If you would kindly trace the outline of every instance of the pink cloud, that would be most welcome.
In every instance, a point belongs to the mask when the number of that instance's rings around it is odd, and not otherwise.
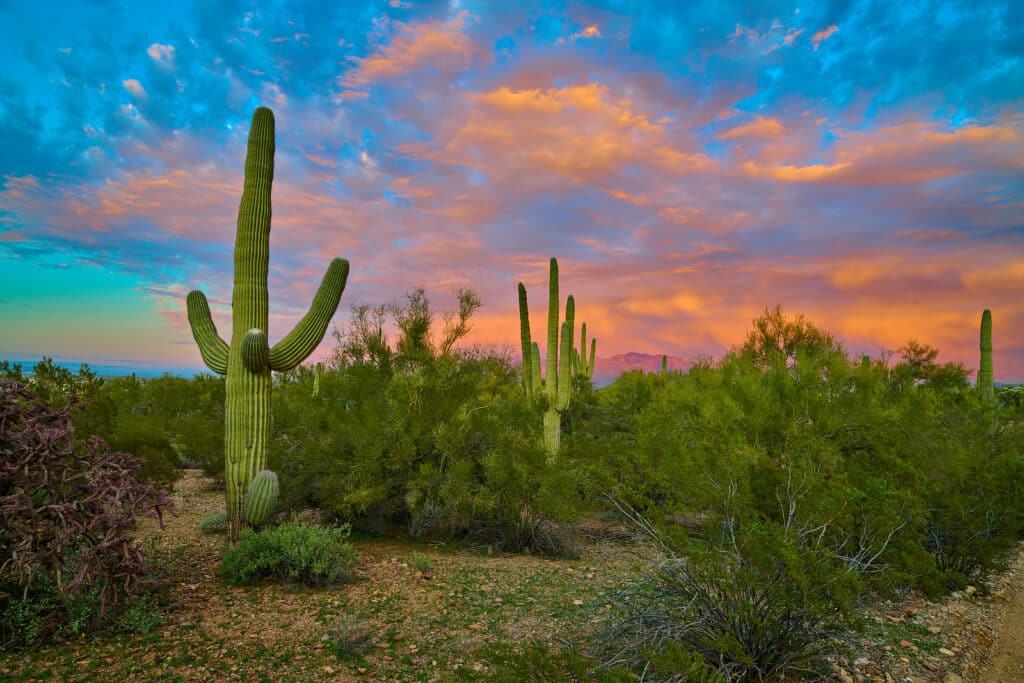
[[[740,138],[762,139],[779,137],[785,134],[786,130],[784,126],[778,119],[756,115],[753,120],[741,124],[718,135],[720,139],[726,140]]]
[[[147,94],[145,90],[138,80],[134,79],[127,79],[122,82],[123,87],[129,92],[138,97],[142,98],[146,98]]]
[[[157,43],[152,43],[147,50],[147,54],[156,62],[162,66],[169,67],[173,65],[175,54],[175,48],[171,45],[165,45]]]
[[[813,50],[817,51],[821,43],[828,39],[832,35],[839,30],[837,25],[831,25],[828,27],[815,33],[812,37]]]
[[[396,23],[396,35],[387,43],[379,47],[376,52],[366,57],[352,57],[355,64],[339,81],[344,88],[360,88],[375,83],[389,80],[413,72],[429,68],[448,73],[465,65],[473,58],[475,46],[464,31],[468,16],[467,12],[463,11],[450,21],[438,20],[412,24]]]

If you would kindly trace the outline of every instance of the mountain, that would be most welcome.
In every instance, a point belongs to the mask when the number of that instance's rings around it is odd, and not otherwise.
[[[657,372],[661,371],[662,356],[636,352],[629,352],[608,357],[600,357],[596,359],[593,381],[594,385],[598,387],[610,384],[620,373],[632,370],[641,370],[647,372]],[[674,356],[668,356],[667,363],[669,370],[688,370],[691,364],[690,360]]]

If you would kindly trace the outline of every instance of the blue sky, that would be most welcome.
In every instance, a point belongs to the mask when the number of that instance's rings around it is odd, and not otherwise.
[[[387,303],[422,285],[440,310],[452,305],[457,287],[474,287],[485,301],[472,336],[478,343],[517,345],[515,282],[528,284],[539,330],[547,258],[559,257],[563,291],[576,294],[578,316],[599,339],[599,355],[636,351],[682,356],[717,355],[738,342],[763,308],[781,304],[840,336],[852,352],[878,355],[913,338],[942,349],[942,358],[977,367],[977,326],[984,308],[993,309],[996,380],[1024,380],[1024,22],[1011,2],[518,3],[412,2],[131,3],[5,3],[0,14],[0,287],[0,357],[58,357],[151,366],[200,367],[184,316],[184,294],[196,287],[208,292],[220,330],[228,330],[232,249],[248,121],[256,105],[271,106],[278,122],[271,265],[271,340],[278,338],[301,316],[331,256],[344,256],[353,268],[335,323],[343,326],[353,303]]]

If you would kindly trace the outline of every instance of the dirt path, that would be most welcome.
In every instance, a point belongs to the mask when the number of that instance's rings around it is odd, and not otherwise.
[[[1013,579],[1006,587],[1006,602],[1003,608],[1001,622],[995,625],[994,643],[987,664],[978,679],[978,683],[1008,683],[1014,681],[1024,681],[1024,571],[1023,564],[1018,558],[1008,576]]]

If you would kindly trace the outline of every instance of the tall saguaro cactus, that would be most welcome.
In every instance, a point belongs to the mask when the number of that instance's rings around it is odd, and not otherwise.
[[[561,427],[561,416],[568,408],[571,395],[571,365],[573,356],[574,326],[574,297],[569,295],[566,303],[565,320],[559,323],[560,313],[557,259],[551,258],[550,264],[546,367],[545,378],[541,381],[539,349],[537,343],[531,341],[526,290],[522,283],[518,283],[521,339],[523,358],[524,384],[529,393],[539,392],[543,389],[547,397],[547,409],[544,415],[544,441],[549,460],[556,458],[560,447]]]
[[[187,298],[188,318],[203,360],[212,371],[226,376],[225,421],[225,465],[226,499],[231,543],[237,541],[241,526],[245,488],[257,473],[265,469],[271,410],[271,371],[289,370],[301,363],[319,344],[337,307],[348,276],[349,263],[340,257],[332,260],[308,311],[291,332],[272,347],[268,344],[268,292],[267,283],[271,218],[271,188],[273,177],[275,142],[274,116],[269,108],[261,107],[254,112],[248,139],[243,193],[238,213],[234,263],[234,282],[232,298],[232,335],[230,345],[220,338],[213,322],[205,295],[199,290],[190,292]]]
[[[988,395],[992,395],[994,391],[993,384],[994,378],[992,356],[992,326],[991,313],[990,309],[984,309],[980,326],[980,366],[978,372],[976,385],[979,390]]]

